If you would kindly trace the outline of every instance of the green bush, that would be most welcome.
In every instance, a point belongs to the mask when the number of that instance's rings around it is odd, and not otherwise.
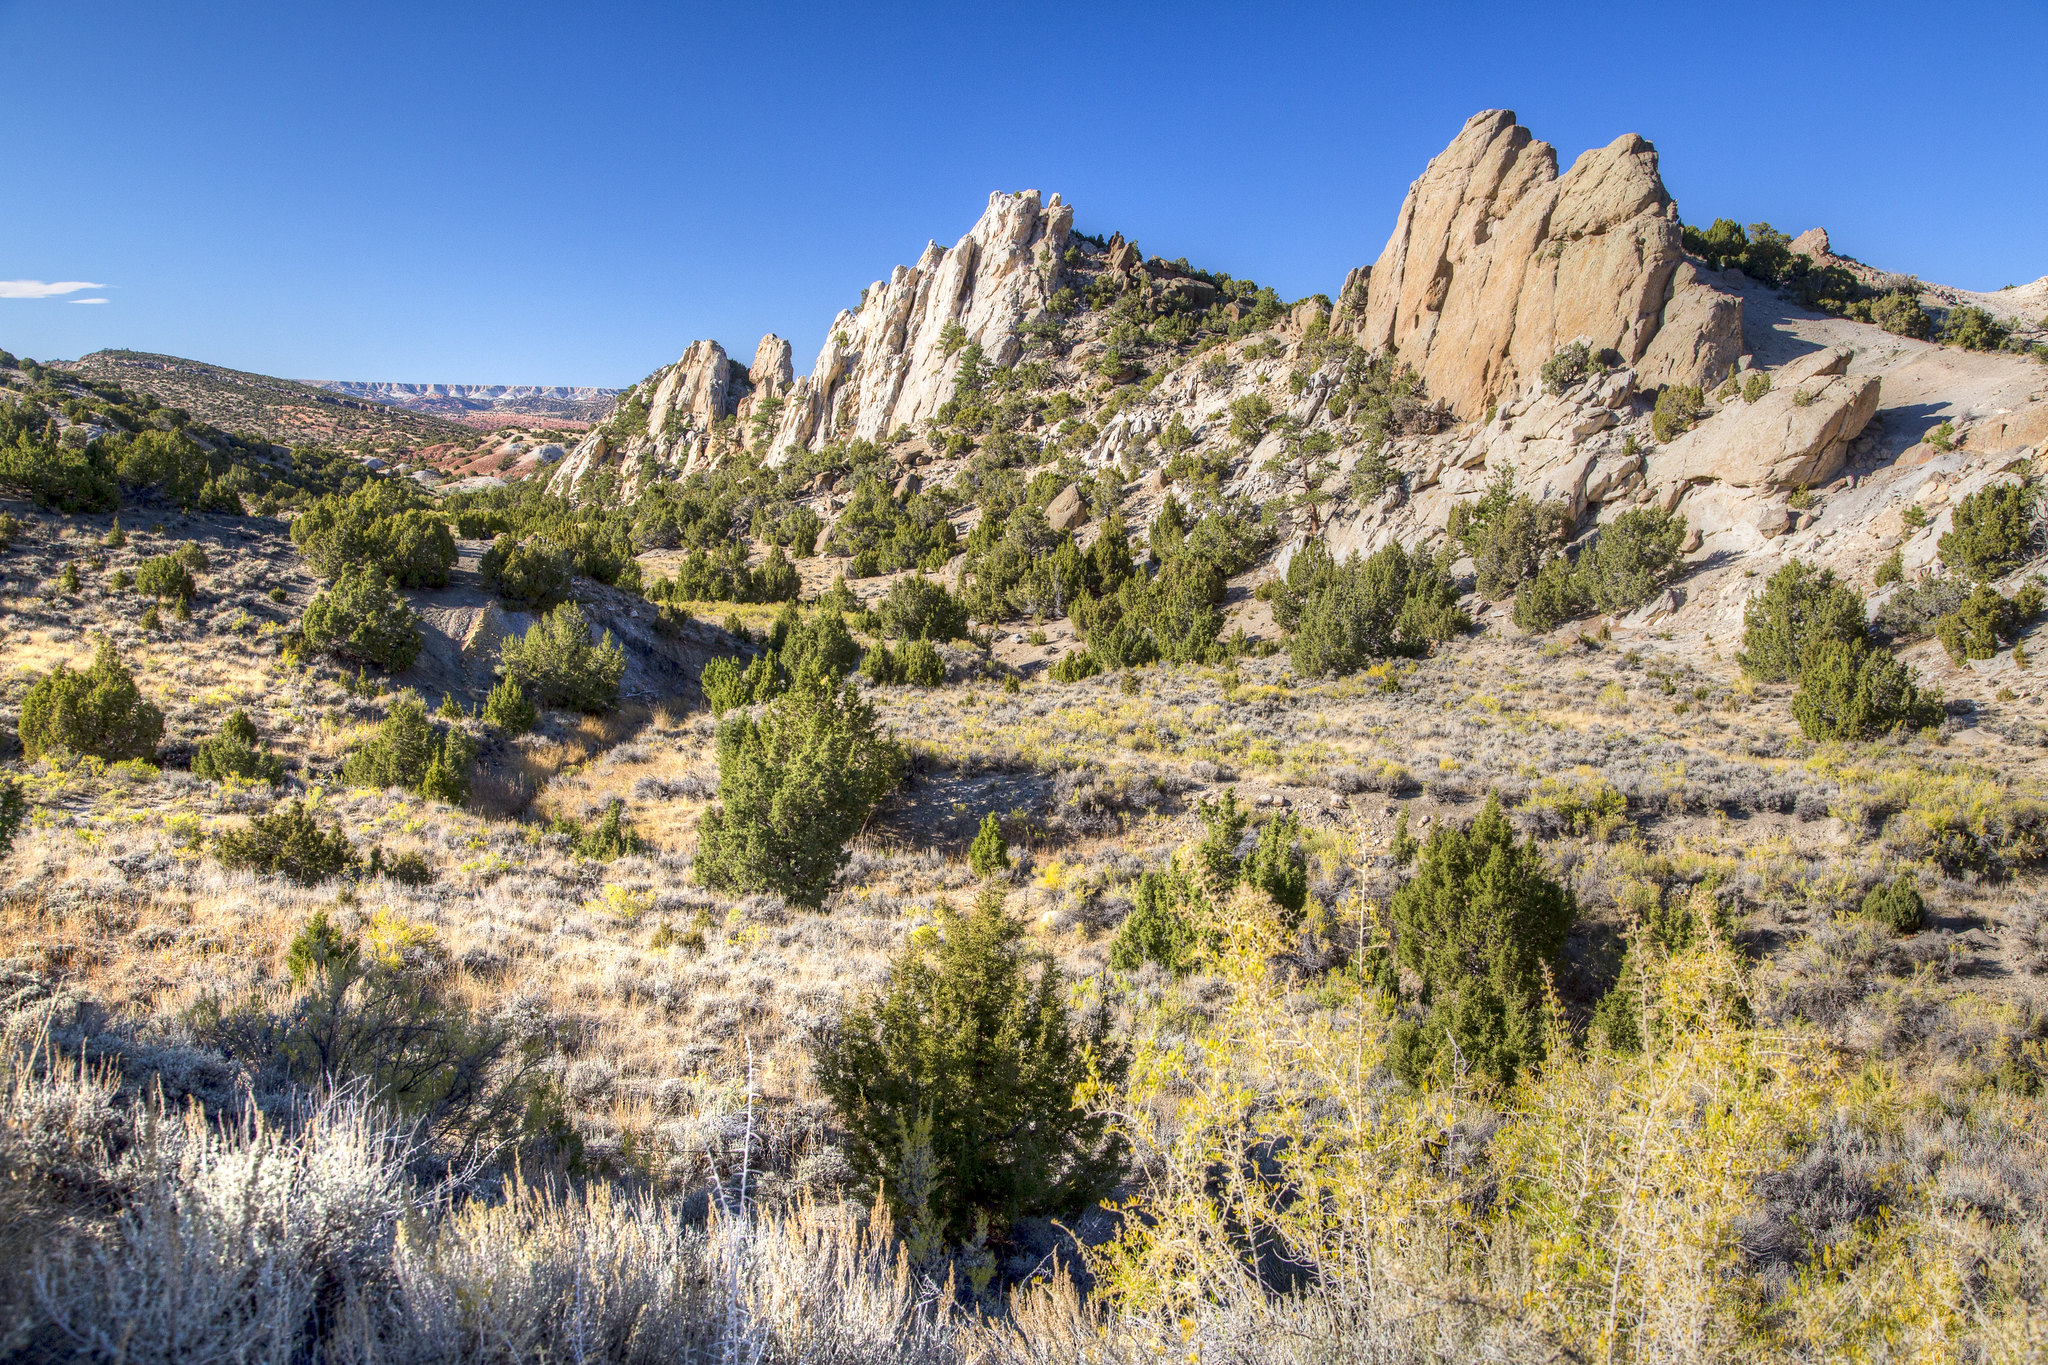
[[[1541,368],[1540,375],[1546,391],[1553,395],[1560,394],[1595,369],[1591,349],[1586,342],[1579,341],[1559,348]]]
[[[1000,820],[995,813],[991,812],[984,816],[976,836],[969,849],[969,866],[978,878],[987,879],[1011,867],[1007,841],[1003,834]]]
[[[1960,665],[1969,659],[1992,659],[2002,646],[2016,642],[2024,628],[2040,614],[2043,598],[2042,587],[2028,583],[2009,600],[1988,584],[1980,584],[1972,595],[1956,610],[1937,618],[1933,630],[1954,663]]]
[[[1919,688],[1910,669],[1884,650],[1873,648],[1861,638],[1853,640],[1827,639],[1809,647],[1802,661],[1799,689],[1792,702],[1793,713],[1807,738],[1817,740],[1864,740],[1900,729],[1939,725],[1943,711],[1938,693]]]
[[[4,859],[11,851],[14,839],[27,818],[27,801],[19,783],[11,778],[0,778],[0,859]]]
[[[764,602],[778,602],[794,600],[800,595],[802,588],[801,577],[780,545],[772,545],[760,568],[754,571],[752,586],[754,599]]]
[[[1109,1035],[1106,1010],[1080,1022],[1069,1016],[1064,977],[1049,955],[1027,949],[1024,928],[1004,914],[1000,894],[990,889],[967,916],[942,910],[934,935],[914,937],[894,965],[882,994],[863,1000],[813,1045],[814,1072],[848,1134],[847,1155],[861,1181],[887,1192],[915,1247],[930,1251],[980,1230],[998,1234],[1022,1217],[1077,1211],[1108,1192],[1120,1171],[1122,1148],[1106,1114],[1076,1100],[1083,1081],[1117,1084],[1125,1069],[1122,1050]]]
[[[1925,340],[1932,335],[1933,320],[1916,295],[1909,290],[1893,290],[1870,302],[1868,306],[1870,321],[1889,332],[1906,337]]]
[[[700,689],[715,718],[721,717],[731,708],[751,704],[751,689],[745,680],[743,671],[735,659],[729,656],[720,656],[707,661],[700,673]]]
[[[383,570],[374,563],[343,571],[309,603],[301,619],[300,632],[311,647],[398,673],[410,667],[423,647],[418,617],[391,585]]]
[[[1135,906],[1125,918],[1111,943],[1108,958],[1112,970],[1134,972],[1149,961],[1177,976],[1191,970],[1206,942],[1204,930],[1197,919],[1199,894],[1180,871],[1171,869],[1142,874],[1135,889]]]
[[[284,780],[284,766],[280,758],[258,747],[258,731],[244,710],[236,708],[222,724],[219,731],[198,744],[191,765],[192,774],[200,779],[222,782],[231,778],[277,785]]]
[[[860,668],[860,675],[871,684],[879,686],[895,685],[903,682],[903,671],[897,659],[886,645],[878,642],[863,653]]]
[[[254,818],[246,829],[224,832],[215,838],[215,855],[227,867],[280,875],[300,885],[314,885],[340,874],[353,859],[353,850],[340,828],[325,832],[300,801],[295,800],[266,816]]]
[[[522,636],[508,637],[500,647],[499,672],[516,683],[537,705],[595,713],[615,708],[627,663],[624,652],[607,631],[600,642],[593,644],[582,609],[574,603],[561,604],[534,623]]]
[[[1626,612],[1648,601],[1666,583],[1676,565],[1686,533],[1685,518],[1658,508],[1635,508],[1622,513],[1600,533],[1577,560],[1577,571],[1585,596],[1595,610],[1607,613]]]
[[[1740,392],[1745,403],[1755,403],[1770,392],[1772,382],[1769,373],[1764,371],[1751,371],[1743,380]]]
[[[946,669],[944,661],[936,647],[927,639],[915,639],[906,643],[897,654],[897,663],[904,683],[921,687],[939,686],[945,681]]]
[[[1308,875],[1306,854],[1300,843],[1301,825],[1295,816],[1287,814],[1268,821],[1260,830],[1257,843],[1243,861],[1239,874],[1241,881],[1267,894],[1285,911],[1297,918],[1304,909],[1308,892]]]
[[[474,744],[458,726],[437,727],[429,717],[423,701],[409,689],[398,692],[374,735],[352,752],[341,767],[342,779],[353,786],[378,789],[401,788],[430,799],[458,805],[467,798],[469,770],[475,756]]]
[[[0,513],[0,552],[11,549],[22,530],[22,523],[10,513]]]
[[[1289,650],[1296,672],[1305,677],[1344,676],[1386,656],[1423,654],[1433,642],[1451,638],[1469,627],[1470,621],[1458,607],[1446,564],[1426,554],[1409,555],[1395,542],[1362,560],[1354,553],[1339,565],[1320,540],[1311,540],[1292,556],[1286,578],[1273,597],[1275,621],[1291,632]]]
[[[447,587],[456,555],[455,543],[442,514],[425,506],[427,496],[402,481],[380,480],[366,483],[347,496],[325,495],[292,521],[291,534],[303,555],[322,577],[335,579],[373,563],[397,585],[414,588]]]
[[[1515,596],[1512,618],[1517,627],[1531,634],[1547,633],[1566,621],[1585,612],[1589,604],[1584,581],[1573,562],[1562,553],[1546,560],[1533,579],[1521,586]]]
[[[109,638],[101,637],[92,664],[82,672],[74,672],[63,662],[29,688],[20,705],[19,736],[28,759],[69,752],[108,760],[153,759],[164,728],[162,711],[142,698],[130,672],[116,654]]]
[[[891,635],[907,640],[923,638],[938,642],[965,636],[968,616],[966,607],[941,584],[920,573],[895,580],[875,611]]]
[[[1873,582],[1876,587],[1882,588],[1891,584],[1904,582],[1903,549],[1895,548],[1880,564],[1874,574]]]
[[[1952,511],[1952,529],[1940,538],[1938,551],[1943,564],[1981,579],[1997,578],[2031,555],[2035,515],[2033,491],[2023,484],[1991,485],[1959,501]]]
[[[1951,309],[1944,321],[1939,338],[1942,343],[1972,350],[1995,351],[2003,348],[2011,331],[1987,310],[1971,305],[1960,305]]]
[[[1791,560],[1768,580],[1765,590],[1746,605],[1743,647],[1737,658],[1746,674],[1765,681],[1784,681],[1799,677],[1805,656],[1812,648],[1829,643],[1859,645],[1867,641],[1865,610],[1861,596],[1837,579],[1831,570],[1819,569],[1803,561]]]
[[[1446,532],[1474,558],[1478,591],[1491,602],[1505,599],[1538,573],[1543,563],[1561,548],[1574,530],[1569,507],[1559,503],[1541,503],[1513,492],[1514,471],[1504,468],[1478,501],[1453,507]]]
[[[36,438],[24,430],[17,432],[12,444],[0,439],[0,488],[16,492],[44,510],[72,515],[113,511],[120,503],[117,483],[97,443],[81,451],[60,445],[52,433]]]
[[[188,601],[196,595],[196,584],[188,567],[172,554],[146,558],[136,567],[135,588],[142,594],[163,601]]]
[[[1890,642],[1897,643],[1919,640],[1933,634],[1940,619],[1959,610],[1971,598],[1972,590],[1968,576],[1953,574],[1926,574],[1916,583],[1900,585],[1879,608],[1873,620],[1874,629]]]
[[[485,722],[509,734],[518,735],[531,730],[538,720],[538,712],[517,681],[507,678],[499,681],[487,696],[482,715]]]
[[[1864,917],[1884,927],[1895,935],[1916,933],[1924,926],[1925,908],[1923,899],[1910,876],[1901,876],[1891,881],[1879,884],[1868,890],[1860,906]]]
[[[479,573],[488,587],[502,598],[542,612],[569,600],[573,585],[573,570],[568,552],[537,535],[518,540],[508,534],[496,537],[479,561]]]
[[[1070,651],[1058,660],[1051,671],[1051,676],[1054,681],[1065,683],[1078,681],[1097,675],[1104,671],[1098,658],[1086,648]]]
[[[576,839],[576,850],[580,856],[595,861],[610,861],[645,850],[645,844],[625,819],[623,801],[615,799],[608,803],[604,814],[596,825]]]
[[[720,774],[719,801],[703,816],[695,865],[700,880],[711,888],[736,892],[771,891],[799,904],[819,905],[848,857],[844,844],[863,826],[877,802],[901,778],[902,751],[876,724],[873,709],[853,686],[812,668],[799,672],[789,689],[769,703],[758,722],[745,712],[730,713],[719,725],[717,745]]]
[[[1468,830],[1438,824],[1421,848],[1416,873],[1392,898],[1398,961],[1420,980],[1425,1018],[1399,1024],[1390,1040],[1390,1065],[1412,1084],[1470,1069],[1505,1086],[1545,1053],[1545,968],[1560,951],[1578,911],[1575,896],[1552,875],[1533,839],[1518,845],[1497,797],[1491,796]]]
[[[1698,386],[1666,384],[1659,392],[1652,415],[1652,434],[1657,443],[1666,443],[1693,427],[1704,410],[1704,395]]]

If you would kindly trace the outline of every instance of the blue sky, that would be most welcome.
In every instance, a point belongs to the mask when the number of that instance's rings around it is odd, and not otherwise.
[[[0,103],[10,168],[0,180],[0,280],[102,286],[0,301],[0,347],[46,359],[122,345],[295,377],[622,385],[675,358],[692,338],[711,335],[746,357],[764,330],[790,337],[807,367],[834,312],[895,264],[967,230],[994,188],[1063,192],[1084,231],[1123,230],[1149,251],[1260,280],[1290,297],[1336,290],[1347,268],[1378,256],[1408,183],[1475,110],[1504,106],[1569,159],[1628,130],[1651,138],[1687,221],[1766,219],[1790,232],[1824,223],[1840,251],[1941,282],[1988,289],[2048,274],[2048,135],[2027,102],[2048,37],[2048,4],[1695,6],[1490,4],[1368,5],[814,5],[161,3],[0,0],[0,49],[11,54]]]

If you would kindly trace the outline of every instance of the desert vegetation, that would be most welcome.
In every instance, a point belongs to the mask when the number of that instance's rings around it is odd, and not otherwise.
[[[14,358],[0,474],[0,760],[0,1221],[0,1351],[47,1359],[809,1361],[2031,1359],[2048,1347],[2048,1187],[2042,1176],[2048,726],[2025,657],[2044,591],[2036,469],[1959,418],[1892,481],[1880,446],[1713,539],[1641,472],[1644,448],[1787,400],[1763,369],[1637,394],[1617,351],[1568,341],[1486,416],[1457,414],[1398,352],[1364,349],[1342,310],[1079,233],[1032,263],[1049,301],[1007,337],[941,332],[945,400],[922,427],[771,451],[776,408],[718,415],[696,461],[593,461],[582,479],[432,491],[311,448],[284,456]],[[1792,264],[1777,233],[1718,224],[1687,246],[1857,321],[1966,348],[1978,324]],[[1561,484],[1473,454],[1542,403],[1604,442]],[[643,381],[597,434],[623,444],[661,434]]]

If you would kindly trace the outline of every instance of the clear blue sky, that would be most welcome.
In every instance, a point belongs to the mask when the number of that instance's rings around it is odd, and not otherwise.
[[[0,347],[46,359],[122,345],[294,377],[622,385],[675,358],[693,337],[714,336],[746,358],[764,330],[790,337],[807,368],[834,313],[893,265],[967,230],[993,188],[1063,192],[1084,231],[1122,230],[1150,251],[1269,283],[1289,297],[1336,291],[1347,268],[1376,258],[1408,183],[1475,110],[1504,106],[1569,159],[1628,130],[1652,139],[1684,216],[1829,227],[1838,251],[1946,283],[1988,289],[2048,274],[2048,133],[2029,105],[2048,46],[2048,3],[1687,6],[1540,4],[1289,5],[982,3],[887,7],[590,3],[557,6],[0,0],[0,118],[8,159],[0,184],[0,279],[104,285],[43,298],[0,297]]]

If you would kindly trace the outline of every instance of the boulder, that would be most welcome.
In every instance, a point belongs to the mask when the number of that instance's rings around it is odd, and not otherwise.
[[[906,472],[894,483],[892,493],[899,500],[906,499],[917,494],[922,488],[922,477],[914,472]]]
[[[1392,347],[1421,374],[1430,392],[1461,418],[1474,418],[1496,399],[1523,387],[1558,348],[1583,335],[1595,349],[1616,349],[1631,366],[1644,357],[1663,324],[1669,286],[1683,256],[1676,207],[1661,182],[1654,146],[1632,134],[1585,154],[1561,177],[1554,148],[1535,139],[1504,110],[1475,115],[1409,190],[1387,246],[1368,274],[1348,277],[1337,317],[1368,350]],[[1697,326],[1699,309],[1687,308],[1671,325]],[[1695,349],[1690,338],[1677,338],[1670,348]]]
[[[1056,532],[1071,531],[1085,524],[1088,518],[1087,511],[1076,486],[1069,484],[1047,505],[1044,515],[1049,526]]]
[[[1653,483],[1669,486],[1714,479],[1736,487],[1778,490],[1816,486],[1834,477],[1846,462],[1850,445],[1877,412],[1881,383],[1876,376],[1849,376],[1847,352],[1820,351],[1772,371],[1772,390],[1752,404],[1736,400],[1648,457],[1648,476]]]
[[[1639,363],[1643,382],[1653,387],[1677,383],[1709,388],[1725,379],[1743,352],[1742,297],[1710,286],[1690,261],[1681,263],[1674,272],[1658,330]]]

